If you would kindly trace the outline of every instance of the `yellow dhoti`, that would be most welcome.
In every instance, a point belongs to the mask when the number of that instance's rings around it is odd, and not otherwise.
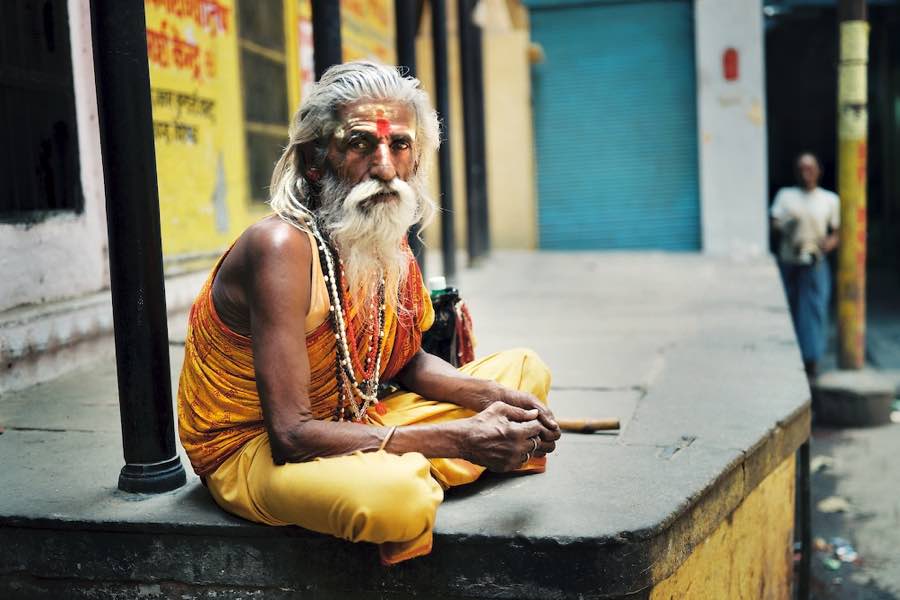
[[[380,544],[382,562],[391,564],[428,553],[431,548],[436,509],[443,499],[443,489],[472,482],[480,476],[485,468],[461,459],[427,459],[420,453],[396,455],[383,451],[317,459],[309,462],[278,465],[273,464],[267,433],[262,433],[245,444],[206,478],[207,485],[217,503],[227,511],[250,520],[271,525],[295,525],[355,542],[364,541]],[[550,383],[549,370],[532,351],[512,350],[492,355],[464,366],[460,371],[478,378],[493,380],[508,387],[532,393],[545,403]],[[373,423],[387,426],[437,423],[469,417],[474,413],[453,404],[431,401],[412,393],[400,392],[386,398],[380,403],[386,411],[383,415],[370,408],[369,417]],[[543,471],[544,459],[534,459],[522,467],[521,472]]]

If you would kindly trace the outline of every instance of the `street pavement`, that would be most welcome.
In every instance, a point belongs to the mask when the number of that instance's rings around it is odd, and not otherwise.
[[[813,581],[811,587],[814,599],[875,600],[900,599],[900,422],[870,428],[833,428],[814,423],[811,446],[812,535],[828,542],[840,537],[850,543],[859,556],[857,563],[826,561],[830,554],[827,550],[815,552],[812,558]],[[867,359],[871,366],[900,379],[900,291],[894,278],[886,274],[874,273],[869,288],[867,335]],[[833,339],[825,367],[835,368],[834,343]],[[832,504],[844,510],[826,512],[818,507],[823,501],[822,509]]]

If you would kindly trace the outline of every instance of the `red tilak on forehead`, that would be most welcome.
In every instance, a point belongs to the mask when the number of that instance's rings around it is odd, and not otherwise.
[[[391,129],[391,125],[390,121],[386,118],[377,118],[376,123],[377,135],[380,137],[385,137],[389,136]]]

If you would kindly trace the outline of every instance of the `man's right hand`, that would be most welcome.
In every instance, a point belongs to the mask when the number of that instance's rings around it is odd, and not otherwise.
[[[494,472],[507,472],[520,468],[538,447],[540,455],[552,452],[555,447],[555,442],[546,443],[541,440],[542,433],[546,435],[550,431],[538,420],[539,410],[526,410],[500,402],[495,402],[479,413],[464,421],[463,457],[471,462],[481,465]]]

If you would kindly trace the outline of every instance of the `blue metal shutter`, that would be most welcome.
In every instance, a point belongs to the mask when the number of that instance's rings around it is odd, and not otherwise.
[[[688,1],[627,2],[623,3],[563,3],[531,2],[531,37],[543,47],[547,59],[533,68],[534,113],[538,168],[540,247],[559,249],[645,249],[694,250],[700,248],[700,228],[697,163],[696,99],[692,5]]]

